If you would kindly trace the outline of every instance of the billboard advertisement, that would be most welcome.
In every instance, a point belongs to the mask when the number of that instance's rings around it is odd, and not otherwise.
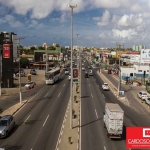
[[[10,44],[3,44],[3,58],[10,58]]]
[[[141,56],[140,63],[148,63],[149,65],[150,61],[150,49],[141,49]]]

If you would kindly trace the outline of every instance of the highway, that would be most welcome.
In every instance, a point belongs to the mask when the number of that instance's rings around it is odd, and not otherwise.
[[[129,107],[118,101],[111,91],[103,91],[101,87],[103,81],[100,78],[97,74],[97,69],[93,69],[94,71],[94,76],[89,78],[85,78],[84,76],[84,72],[82,70],[82,78],[81,89],[82,87],[81,96],[81,149],[84,150],[111,150],[126,150],[125,141],[126,137],[126,133],[125,128],[128,126],[149,126],[150,122],[148,114],[149,113],[137,111],[131,107]],[[112,140],[107,137],[106,133],[106,129],[104,128],[103,115],[104,110],[106,102],[117,103],[120,105],[125,112],[124,120],[123,133],[122,138],[118,140]],[[117,85],[117,81],[114,78],[103,71],[104,75],[110,79],[113,83]],[[137,103],[134,103],[134,106],[137,106],[137,109],[142,109],[141,105]],[[132,102],[134,98],[130,94],[129,96]],[[126,89],[123,86],[122,89]]]
[[[25,97],[28,99],[28,103],[15,115],[16,122],[16,126],[7,139],[0,139],[0,147],[5,149],[6,150],[53,150],[55,149],[58,138],[58,137],[64,116],[68,103],[70,95],[69,89],[70,85],[70,82],[69,82],[67,77],[69,77],[63,74],[62,79],[55,84],[53,85],[46,85],[44,84],[39,87],[38,90],[36,89],[31,90],[24,95],[23,97],[27,96]]]

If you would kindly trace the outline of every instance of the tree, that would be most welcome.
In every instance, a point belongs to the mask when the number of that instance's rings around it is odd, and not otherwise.
[[[27,58],[20,58],[20,64],[21,68],[26,68],[26,66],[29,66],[29,59]]]

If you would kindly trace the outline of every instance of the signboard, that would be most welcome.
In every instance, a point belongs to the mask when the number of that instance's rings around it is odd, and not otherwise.
[[[150,49],[141,49],[141,56],[140,63],[148,63],[149,65],[150,61]]]
[[[3,58],[10,58],[10,44],[3,44]]]
[[[73,68],[73,82],[78,82],[78,69],[77,68]]]
[[[126,148],[129,149],[149,149],[150,147],[150,127],[127,127],[126,130]]]

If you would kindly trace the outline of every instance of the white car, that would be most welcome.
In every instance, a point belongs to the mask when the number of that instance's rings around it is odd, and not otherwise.
[[[107,83],[103,83],[102,85],[102,89],[105,90],[109,90],[109,85]]]
[[[89,72],[89,76],[93,76],[93,71],[91,69]]]
[[[138,98],[142,99],[143,99],[149,95],[146,94],[148,93],[144,91],[140,91],[137,95]],[[143,97],[144,98],[142,98],[142,97]]]
[[[31,82],[33,81],[29,82],[25,85],[26,90],[27,89],[31,89],[34,88],[35,84],[36,86],[35,82]]]
[[[71,78],[71,74],[69,74],[68,79],[70,82]]]
[[[69,75],[69,70],[66,69],[65,71],[65,75]]]
[[[150,97],[148,97],[145,99],[145,103],[149,105],[150,105]]]
[[[85,71],[85,67],[82,67],[82,71]]]

